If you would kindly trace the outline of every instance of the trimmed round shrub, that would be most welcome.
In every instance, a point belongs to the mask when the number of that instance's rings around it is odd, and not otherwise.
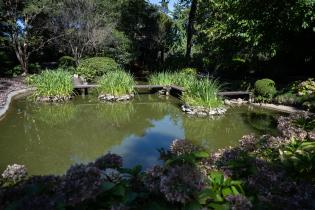
[[[91,57],[93,58],[88,58],[81,61],[77,69],[77,73],[82,76],[88,81],[92,81],[96,79],[98,77],[100,77],[104,75],[109,72],[115,71],[119,69],[119,65],[112,58],[104,57]]]
[[[269,101],[273,98],[277,91],[276,90],[275,83],[273,80],[269,79],[260,79],[262,80],[257,80],[255,83],[255,91],[256,99],[260,100],[261,101]]]
[[[60,57],[58,62],[60,67],[75,67],[76,65],[76,63],[74,58],[70,56],[63,56],[61,57]]]

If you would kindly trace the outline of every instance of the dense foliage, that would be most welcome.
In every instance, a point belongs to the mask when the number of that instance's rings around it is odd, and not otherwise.
[[[254,86],[255,90],[256,100],[261,101],[271,101],[276,93],[277,91],[275,86],[275,82],[273,80],[269,79],[262,79],[256,81]]]
[[[111,71],[109,72],[98,80],[99,87],[98,88],[98,92],[101,94],[110,94],[114,96],[119,96],[128,94],[132,94],[134,91],[135,82],[133,76],[129,73],[122,70],[114,70],[116,71]]]
[[[89,82],[94,80],[98,77],[100,77],[104,75],[109,72],[116,71],[119,67],[118,65],[113,59],[105,57],[91,57],[93,58],[88,58],[81,61],[78,67],[76,72],[81,76],[85,78]]]
[[[197,80],[190,84],[186,89],[181,98],[185,104],[192,106],[200,106],[208,108],[216,108],[222,106],[223,106],[223,101],[218,95],[220,88],[218,81],[214,80],[204,79],[200,79],[202,80]]]
[[[36,87],[35,93],[35,97],[70,97],[72,93],[73,89],[72,75],[68,72],[63,69],[57,69],[59,70],[51,71],[44,71],[40,74],[35,76],[31,76],[27,78],[28,83],[31,85]]]

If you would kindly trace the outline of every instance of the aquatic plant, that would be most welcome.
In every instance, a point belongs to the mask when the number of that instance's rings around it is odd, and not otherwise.
[[[215,108],[223,106],[223,100],[217,95],[220,90],[221,86],[219,84],[217,80],[201,79],[202,80],[195,81],[189,85],[183,94],[181,98],[182,101],[188,105],[193,106],[201,106],[207,108]]]
[[[72,75],[68,72],[63,69],[58,68],[60,69],[54,70],[48,70],[44,71],[40,74],[32,77],[28,79],[29,84],[36,87],[35,96],[36,97],[70,97],[72,93],[73,89]]]
[[[122,70],[118,70],[114,71],[109,72],[98,80],[99,87],[97,89],[100,94],[110,94],[114,96],[118,96],[135,93],[134,92],[135,80],[131,74]]]

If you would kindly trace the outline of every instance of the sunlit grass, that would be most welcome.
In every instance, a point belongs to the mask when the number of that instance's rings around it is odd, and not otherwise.
[[[117,71],[112,71],[101,77],[98,82],[99,86],[98,89],[99,94],[110,94],[115,96],[119,96],[127,94],[130,94],[134,92],[134,88],[136,83],[132,75],[122,70],[115,70]]]
[[[221,87],[217,80],[202,79],[200,80],[196,80],[187,87],[181,98],[181,99],[184,103],[189,105],[192,106],[200,106],[208,108],[215,108],[219,107],[223,105],[223,100],[217,95],[220,90]]]
[[[221,87],[217,80],[201,79],[200,80],[194,75],[181,72],[171,72],[168,71],[152,74],[149,79],[149,83],[153,85],[176,85],[184,88],[185,91],[182,96],[181,99],[184,103],[193,106],[200,106],[210,108],[216,108],[222,106],[223,102],[221,98],[217,96],[218,92],[220,91]]]
[[[194,75],[182,73],[183,72],[176,72],[164,71],[166,72],[161,72],[153,74],[149,77],[149,84],[156,85],[164,85],[166,86],[171,85],[175,85],[183,87],[187,87],[196,80],[196,77]]]
[[[61,69],[53,70],[55,71],[49,70],[44,71],[40,74],[35,76],[31,76],[31,77],[27,79],[28,83],[33,86],[36,87],[35,96],[42,96],[46,97],[53,96],[66,97],[71,95],[74,87],[73,84],[72,79],[72,75],[68,72],[65,71]]]

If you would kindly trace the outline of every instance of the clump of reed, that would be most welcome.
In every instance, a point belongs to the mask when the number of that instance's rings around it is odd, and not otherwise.
[[[187,74],[183,72],[177,72],[163,71],[165,72],[161,72],[153,74],[149,77],[149,84],[156,85],[164,85],[166,86],[171,85],[175,85],[183,87],[187,87],[196,80],[196,76],[195,75]]]
[[[134,79],[132,75],[129,73],[122,70],[114,70],[116,71],[111,71],[104,75],[98,80],[98,84],[99,86],[97,90],[98,90],[99,94],[110,94],[115,96],[119,96],[133,93],[134,91],[135,84],[136,84]]]
[[[199,80],[196,80],[189,85],[185,90],[185,91],[182,96],[181,99],[185,104],[192,106],[201,106],[207,108],[215,108],[219,107],[223,105],[223,100],[217,95],[221,88],[221,86],[218,82],[217,80],[203,79]]]
[[[38,97],[49,97],[53,96],[64,97],[68,97],[72,94],[74,86],[73,87],[72,77],[71,73],[68,72],[62,69],[58,69],[56,70],[46,70],[41,73],[42,74],[32,76],[27,79],[28,84],[32,85],[32,86],[36,87],[35,96]]]
[[[181,99],[185,104],[193,106],[200,106],[208,108],[216,108],[222,106],[223,102],[221,98],[216,95],[221,90],[221,86],[217,80],[203,79],[198,79],[196,74],[188,74],[184,72],[174,72],[166,71],[164,72],[156,73],[150,76],[149,83],[155,85],[176,85],[184,88],[185,90],[184,94],[182,95]]]

